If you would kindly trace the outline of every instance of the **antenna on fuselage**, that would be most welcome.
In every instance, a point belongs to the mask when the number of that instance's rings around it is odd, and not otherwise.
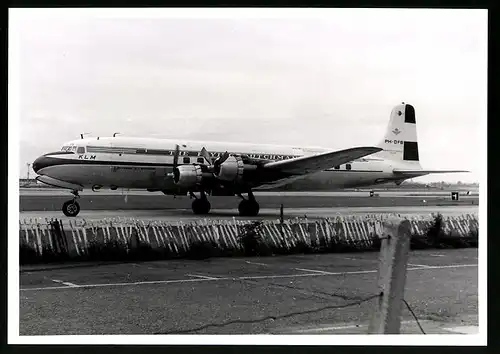
[[[115,132],[113,135],[114,138],[116,135],[117,134],[122,134],[118,132]]]
[[[80,135],[82,140],[84,137],[84,135],[89,134],[91,133],[81,133]]]

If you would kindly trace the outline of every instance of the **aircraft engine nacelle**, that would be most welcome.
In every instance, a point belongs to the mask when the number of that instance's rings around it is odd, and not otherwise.
[[[215,171],[215,176],[221,181],[238,183],[242,180],[245,168],[244,163],[241,157],[237,156],[230,156],[219,166],[218,171]]]
[[[188,189],[196,186],[201,184],[203,175],[200,165],[181,165],[174,169],[173,174],[174,183],[179,187]]]

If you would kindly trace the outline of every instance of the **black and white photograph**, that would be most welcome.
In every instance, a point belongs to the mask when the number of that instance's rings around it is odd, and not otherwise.
[[[479,241],[479,219],[485,220],[488,23],[488,11],[479,9],[331,8],[20,8],[9,10],[9,272],[8,341],[14,344],[242,344],[321,345],[399,344],[408,345],[486,345],[486,233],[483,227]]]

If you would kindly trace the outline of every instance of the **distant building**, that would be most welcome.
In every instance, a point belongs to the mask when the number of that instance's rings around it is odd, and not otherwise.
[[[20,187],[35,186],[40,185],[40,184],[36,179],[32,179],[22,178],[23,179],[19,179],[19,185]]]

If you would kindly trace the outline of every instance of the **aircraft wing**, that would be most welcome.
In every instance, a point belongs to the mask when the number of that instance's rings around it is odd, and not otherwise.
[[[329,169],[336,165],[340,165],[371,154],[381,151],[383,149],[376,147],[358,147],[348,149],[314,155],[297,157],[292,159],[269,162],[262,167],[267,170],[274,170],[291,175],[304,175]]]

